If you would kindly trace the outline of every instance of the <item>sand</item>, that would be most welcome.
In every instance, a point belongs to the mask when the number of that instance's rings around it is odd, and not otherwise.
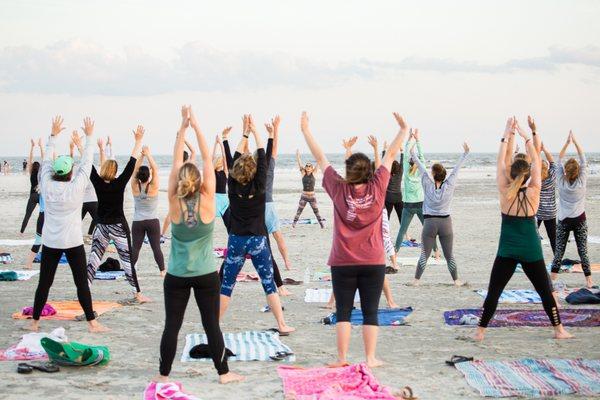
[[[413,279],[414,267],[408,267],[390,278],[396,302],[402,307],[411,305],[415,310],[407,326],[381,328],[377,353],[387,364],[374,372],[383,384],[398,388],[409,384],[421,399],[467,399],[480,397],[466,383],[459,372],[443,363],[455,353],[488,360],[503,360],[527,357],[600,358],[600,341],[597,329],[571,329],[577,338],[569,341],[554,341],[551,328],[490,329],[485,343],[475,344],[459,338],[472,333],[472,329],[444,326],[442,314],[444,310],[481,306],[483,300],[472,290],[486,287],[498,240],[500,218],[494,181],[490,178],[482,179],[461,178],[452,204],[455,235],[455,254],[461,278],[470,284],[464,288],[453,288],[445,266],[431,266],[425,271],[422,287],[410,287],[405,284]],[[17,375],[14,362],[0,362],[1,391],[4,399],[139,399],[148,381],[158,370],[159,344],[164,319],[162,284],[149,247],[145,246],[142,251],[138,271],[141,289],[155,301],[147,304],[125,307],[104,315],[99,320],[113,331],[103,335],[87,333],[85,322],[42,321],[42,329],[47,332],[59,326],[65,326],[69,339],[85,343],[108,345],[113,359],[107,367],[63,368],[59,374],[51,375],[36,372],[30,375]],[[191,302],[179,338],[178,351],[171,376],[173,380],[182,382],[185,389],[203,399],[283,399],[282,385],[276,373],[276,363],[250,362],[229,364],[232,370],[247,376],[246,383],[220,386],[211,363],[182,363],[178,361],[186,333],[201,332],[199,313]],[[282,340],[296,352],[298,366],[321,366],[335,358],[335,331],[330,327],[321,325],[319,320],[328,313],[315,304],[303,303],[304,288],[327,285],[313,282],[309,285],[289,287],[294,295],[284,299],[286,320],[299,332]],[[306,266],[323,271],[331,243],[331,202],[321,190],[318,194],[319,206],[328,223],[323,231],[316,225],[283,228],[294,266],[294,271],[283,274],[302,281]],[[275,327],[273,316],[259,312],[266,303],[259,283],[239,283],[236,288],[231,306],[221,327],[227,332]],[[11,319],[11,313],[32,303],[38,277],[24,282],[0,283],[0,349],[18,342],[25,322]],[[0,239],[18,239],[18,230],[27,199],[28,181],[24,176],[0,177],[0,208],[3,222],[0,227]],[[600,236],[600,177],[590,177],[588,185],[587,213],[590,235]],[[129,296],[129,287],[123,280],[96,282],[92,289],[94,299],[118,301]],[[69,268],[64,265],[57,273],[49,299],[75,299],[75,290]],[[288,188],[274,191],[280,218],[293,218],[299,193]],[[350,352],[350,362],[362,362],[361,328],[354,328]],[[17,269],[25,260],[28,247],[7,247],[0,250],[11,252],[16,260],[12,267]],[[584,281],[583,274],[564,274],[560,279],[570,286],[581,286]],[[508,288],[530,288],[525,274],[515,274]],[[227,238],[222,224],[218,221],[215,245],[224,246]],[[600,245],[589,245],[591,262],[600,261]],[[400,257],[418,256],[418,249],[402,249]],[[420,224],[414,221],[409,232],[414,237],[420,236]],[[25,237],[33,238],[36,214],[28,226]],[[574,244],[569,244],[566,257],[577,258]],[[126,205],[127,216],[131,216],[132,202],[129,194]],[[161,193],[161,215],[166,210],[165,193]],[[551,248],[544,245],[546,261],[551,260]],[[392,231],[398,232],[398,220],[392,216]],[[162,249],[168,256],[169,245],[165,244]],[[307,207],[304,216],[310,216],[311,210]],[[248,262],[244,271],[253,271]]]

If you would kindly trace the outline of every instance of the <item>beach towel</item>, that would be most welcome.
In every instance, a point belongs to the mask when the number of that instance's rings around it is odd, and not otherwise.
[[[600,244],[600,236],[588,236],[588,243],[593,244]]]
[[[28,280],[39,273],[39,271],[37,270],[0,270],[0,273],[11,272],[12,272],[16,273],[17,279],[17,280],[22,281]]]
[[[9,253],[0,253],[0,264],[11,264],[14,260],[11,254]]]
[[[75,342],[59,342],[47,337],[41,339],[41,344],[51,361],[59,365],[68,366],[83,366],[106,365],[110,360],[110,354],[109,349],[105,346],[88,345]]]
[[[324,272],[326,271],[316,271],[315,273],[314,271],[313,277],[312,277],[314,281],[328,282],[331,281],[331,273],[330,271]]]
[[[78,301],[50,301],[48,304],[56,310],[56,314],[45,317],[41,317],[41,319],[68,320],[76,320],[77,317],[83,314],[83,311]],[[93,309],[98,316],[114,309],[122,307],[120,304],[114,302],[102,301],[93,301]],[[12,314],[12,319],[28,319],[32,316],[24,316],[20,311]]]
[[[16,281],[18,280],[18,276],[16,272],[12,271],[0,271],[0,281]]]
[[[97,280],[115,280],[124,276],[125,272],[122,270],[120,271],[108,271],[104,272],[100,271],[96,271],[96,273],[94,279]]]
[[[412,307],[405,307],[407,308],[391,309],[378,309],[378,318],[379,326],[400,326],[406,324],[406,319],[413,311]],[[358,309],[353,309],[351,314],[350,321],[352,325],[362,325],[363,321],[362,311]],[[336,325],[336,314],[333,313],[326,317],[321,321],[326,325]]]
[[[23,335],[18,343],[5,350],[0,350],[0,361],[12,361],[35,360],[48,360],[48,355],[41,344],[41,338],[48,337],[60,342],[65,342],[68,340],[64,328],[60,327],[55,329],[50,333],[41,332],[41,333],[34,332]]]
[[[51,316],[56,314],[57,313],[55,309],[50,305],[49,304],[45,304],[42,309],[40,315],[43,316]],[[22,315],[25,316],[32,316],[33,314],[33,307],[29,306],[30,307],[24,307],[22,311]]]
[[[600,289],[592,289],[583,288],[571,293],[567,296],[565,300],[570,304],[600,304]]]
[[[300,218],[296,223],[296,225],[310,225],[317,224],[320,222],[315,218]],[[280,224],[283,225],[292,225],[293,223],[293,219],[289,219],[285,218],[284,219],[280,219]],[[323,222],[327,220],[323,219],[322,219]]]
[[[68,262],[65,254],[63,253],[59,261],[59,264],[68,264]],[[35,263],[40,263],[41,261],[41,253],[38,253],[35,257],[33,261]]]
[[[213,255],[218,258],[226,258],[227,254],[227,248],[214,248],[213,251]],[[245,257],[247,259],[251,259],[251,257],[248,253]]]
[[[499,302],[502,303],[541,303],[541,299],[538,293],[534,290],[519,289],[517,290],[504,290],[500,297]],[[485,298],[488,291],[484,289],[480,289],[475,291],[476,293]]]
[[[17,240],[11,239],[1,239],[0,242],[0,246],[30,246],[34,244],[34,240],[32,239],[28,239],[20,240],[22,239]]]
[[[305,297],[304,301],[308,303],[325,303],[329,302],[330,297],[332,293],[332,288],[310,288],[305,290]],[[359,304],[360,300],[358,291],[355,294],[354,302]]]
[[[259,281],[259,276],[255,273],[249,273],[241,272],[237,275],[236,280],[236,282],[255,282]]]
[[[516,326],[539,327],[550,327],[551,325],[546,313],[542,310],[525,310],[501,309],[496,312],[494,318],[489,322],[489,327],[509,327]],[[565,326],[578,327],[595,327],[600,326],[600,309],[559,309],[561,321]],[[469,314],[481,317],[482,309],[459,309],[444,312],[444,318],[447,325],[461,325],[460,320],[463,315]],[[465,326],[474,326],[472,325],[462,325]]]
[[[226,348],[230,350],[236,355],[228,358],[228,361],[274,361],[269,357],[275,357],[278,353],[283,352],[290,354],[284,361],[294,362],[295,358],[291,349],[280,341],[278,332],[269,331],[246,331],[237,333],[224,333],[223,336]],[[188,334],[181,358],[181,362],[213,361],[207,358],[195,359],[190,356],[190,350],[195,346],[201,344],[207,344],[207,339],[205,334]]]
[[[357,400],[361,399],[396,400],[390,389],[381,385],[368,368],[366,364],[357,364],[338,368],[330,368],[324,367],[307,369],[290,366],[280,366],[277,371],[282,380],[285,398],[292,398],[296,400]]]
[[[405,240],[401,242],[401,247],[407,247],[416,248],[421,247],[421,244],[413,240]]]
[[[143,395],[143,400],[200,400],[199,398],[184,392],[181,383],[177,382],[158,383],[154,382],[150,382],[146,388]]]
[[[417,266],[419,258],[420,257],[400,257],[396,259],[398,263],[403,266]],[[427,266],[446,266],[447,264],[445,260],[441,258],[438,260],[432,257],[430,257],[427,262]]]
[[[584,396],[594,396],[600,393],[600,360],[568,359],[523,359],[511,361],[477,361],[457,363],[455,367],[464,375],[469,385],[478,391],[482,396],[491,397],[510,397],[514,396],[544,398],[573,394]]]

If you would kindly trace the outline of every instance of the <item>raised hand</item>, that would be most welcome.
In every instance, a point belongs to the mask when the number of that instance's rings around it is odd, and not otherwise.
[[[112,140],[111,136],[107,136],[107,140],[106,145],[108,146],[112,146]]]
[[[521,127],[516,119],[514,119],[514,125],[518,133],[523,139],[528,140],[529,138],[529,136],[527,134]]]
[[[266,129],[269,134],[269,136],[272,136],[274,132],[273,125],[269,123],[265,123],[265,127]]]
[[[189,122],[192,128],[194,129],[198,129],[199,127],[199,125],[191,106],[188,106],[189,118]]]
[[[36,144],[34,140],[35,139],[31,139],[31,148],[34,148]]]
[[[511,117],[510,116],[507,120],[504,133],[504,137],[509,137],[510,134],[515,134],[515,118]]]
[[[62,126],[64,119],[59,115],[52,120],[51,136],[56,136],[64,130],[66,129],[66,128]]]
[[[395,119],[402,131],[407,132],[409,128],[409,127],[405,120],[399,113],[395,112],[393,114]]]
[[[82,143],[81,144],[81,139],[77,131],[76,130],[72,132],[72,133],[70,145],[71,146],[81,147]],[[73,150],[73,147],[71,147],[71,150]]]
[[[308,131],[309,129],[309,119],[308,115],[306,111],[303,111],[301,117],[301,131],[304,133]]]
[[[189,107],[185,105],[184,104],[181,108],[181,115],[182,119],[181,126],[183,128],[187,128],[190,126],[190,122]]]
[[[101,151],[103,151],[104,147],[104,139],[100,138],[97,140],[97,144]]]
[[[533,117],[529,116],[528,117],[528,125],[532,132],[535,133],[537,132],[536,125],[534,120]]]
[[[354,136],[346,140],[345,138],[343,141],[343,147],[348,150],[352,148],[356,142],[357,142],[358,138],[357,136]]]
[[[368,138],[368,142],[374,150],[377,150],[378,144],[377,138],[373,135],[369,135]]]
[[[420,137],[420,133],[418,128],[414,129],[413,133],[413,137],[414,137],[416,141],[419,141]]]
[[[148,146],[143,146],[141,152],[142,156],[146,156],[146,157],[150,155],[150,150]]]
[[[38,140],[38,145],[41,149],[43,142],[41,136]]]
[[[143,126],[142,125],[138,125],[135,131],[133,131],[135,140],[137,142],[141,142],[145,133],[145,130]]]
[[[246,135],[248,132],[248,115],[244,114],[242,118],[243,120],[243,135]]]
[[[231,130],[232,130],[232,127],[230,126],[228,127],[227,127],[223,130],[221,135],[223,140],[227,140]]]
[[[569,143],[574,143],[575,139],[574,135],[571,129],[569,132],[569,133],[567,141]]]
[[[252,134],[257,134],[257,131],[254,122],[253,118],[249,113],[248,118],[248,128],[249,132],[254,133]]]
[[[466,141],[463,144],[463,149],[465,154],[470,152],[470,148]]]
[[[271,120],[271,124],[274,130],[274,133],[277,133],[280,123],[280,117],[281,116],[277,115]]]
[[[84,125],[82,128],[86,136],[90,136],[93,134],[95,122],[89,117],[85,117],[83,123],[84,121]]]

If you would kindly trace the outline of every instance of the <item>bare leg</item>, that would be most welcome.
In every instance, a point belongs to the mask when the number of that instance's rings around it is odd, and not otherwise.
[[[281,304],[279,296],[277,293],[272,293],[274,294],[267,295],[267,302],[277,322],[278,326],[278,330],[282,333],[290,333],[295,331],[296,329],[292,327],[286,325],[284,318]]]
[[[367,364],[370,368],[375,368],[383,365],[383,362],[377,359],[375,355],[376,351],[378,335],[378,326],[370,325],[363,325],[363,339]]]
[[[386,276],[384,280],[383,290],[385,298],[389,308],[398,308],[398,306],[394,301],[390,286],[389,281]]]
[[[222,320],[229,306],[230,301],[231,297],[220,294],[220,308],[219,319]]]
[[[287,247],[285,241],[285,240],[281,231],[277,231],[272,233],[272,234],[275,239],[276,240],[279,252],[284,260],[285,266],[287,270],[291,270],[292,268],[291,261],[290,263]]]
[[[336,322],[336,335],[338,356],[337,361],[329,366],[335,367],[348,365],[347,359],[347,355],[350,341],[351,331],[351,326],[350,322]]]

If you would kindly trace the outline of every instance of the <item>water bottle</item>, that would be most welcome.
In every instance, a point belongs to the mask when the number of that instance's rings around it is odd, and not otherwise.
[[[310,267],[308,267],[305,269],[304,276],[304,283],[309,283],[311,280],[311,271]]]

